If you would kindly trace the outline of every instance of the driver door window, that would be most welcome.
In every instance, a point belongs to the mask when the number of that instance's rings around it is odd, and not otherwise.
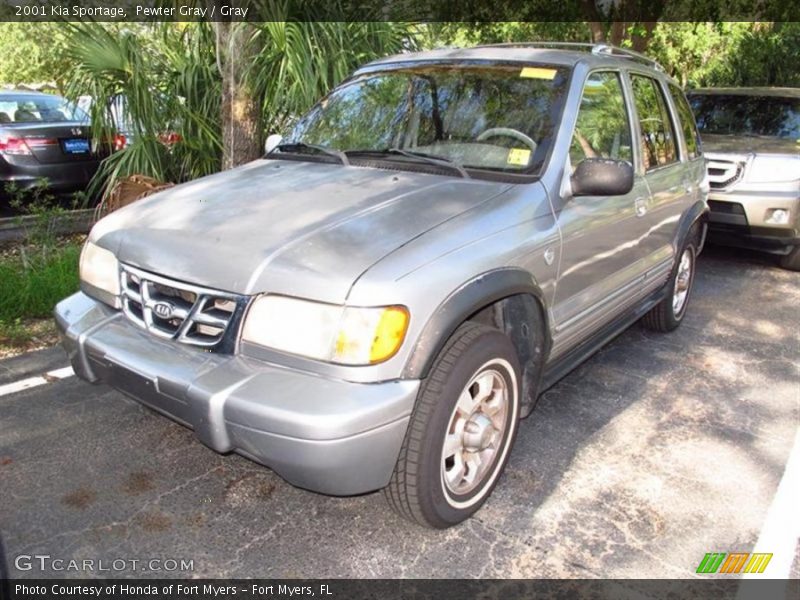
[[[618,74],[613,72],[598,72],[590,75],[586,82],[570,149],[570,156],[572,168],[586,158],[608,158],[633,163],[630,123],[622,92],[622,85]]]

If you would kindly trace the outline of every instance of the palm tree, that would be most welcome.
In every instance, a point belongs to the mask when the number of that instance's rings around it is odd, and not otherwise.
[[[96,138],[109,140],[115,128],[107,99],[124,96],[132,140],[128,147],[105,161],[93,185],[107,192],[119,178],[138,173],[164,181],[181,182],[253,160],[262,154],[264,133],[275,131],[311,106],[316,100],[358,66],[374,58],[399,51],[413,43],[407,25],[383,22],[313,22],[273,20],[261,23],[161,23],[119,31],[97,23],[69,25],[68,51],[75,66],[68,80],[67,95],[74,98],[87,94],[95,98],[90,115]],[[175,144],[164,144],[164,133],[177,132],[181,141]]]

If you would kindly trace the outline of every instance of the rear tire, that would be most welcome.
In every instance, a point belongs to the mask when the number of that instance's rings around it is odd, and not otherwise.
[[[789,253],[781,257],[779,261],[780,266],[785,269],[795,271],[800,271],[800,246],[795,246]]]
[[[667,286],[668,292],[665,298],[642,318],[643,325],[648,329],[659,332],[669,332],[675,330],[680,324],[686,312],[689,302],[693,285],[696,267],[696,242],[693,237],[684,245],[679,255]]]
[[[421,525],[437,528],[446,528],[460,523],[476,512],[490,495],[504,469],[516,436],[520,415],[521,371],[513,345],[506,335],[494,328],[468,321],[457,329],[438,356],[427,379],[423,383],[391,481],[384,494],[392,508],[402,516]]]

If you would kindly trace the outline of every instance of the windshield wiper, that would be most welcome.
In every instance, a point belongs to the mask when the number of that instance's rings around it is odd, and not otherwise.
[[[447,158],[422,152],[415,151],[398,148],[385,148],[387,149],[365,150],[351,150],[345,151],[345,155],[376,155],[380,156],[393,155],[398,155],[413,159],[419,162],[424,162],[451,169],[459,173],[462,178],[469,178],[469,175],[463,166]]]
[[[303,142],[293,142],[289,143],[283,143],[276,146],[275,149],[289,153],[305,153],[309,150],[335,157],[345,166],[349,166],[349,161],[345,153],[337,150],[318,145],[310,144]],[[268,154],[272,154],[273,150]]]

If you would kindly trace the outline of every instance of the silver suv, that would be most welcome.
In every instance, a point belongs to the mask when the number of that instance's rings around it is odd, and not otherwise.
[[[82,290],[56,306],[56,318],[75,371],[87,381],[106,383],[192,429],[200,440],[218,452],[237,452],[267,466],[294,485],[332,495],[358,494],[384,488],[390,504],[405,517],[440,529],[461,522],[477,510],[495,487],[511,452],[520,419],[533,411],[538,395],[637,319],[658,332],[675,329],[685,316],[705,229],[706,198],[705,171],[689,106],[678,86],[647,58],[611,47],[522,44],[399,55],[368,64],[319,102],[264,159],[161,192],[109,215],[94,226],[81,256]]]
[[[695,90],[688,95],[694,109],[708,164],[710,190],[709,239],[720,243],[757,249],[777,254],[782,267],[796,271],[800,270],[800,89],[782,88],[712,88]]]

